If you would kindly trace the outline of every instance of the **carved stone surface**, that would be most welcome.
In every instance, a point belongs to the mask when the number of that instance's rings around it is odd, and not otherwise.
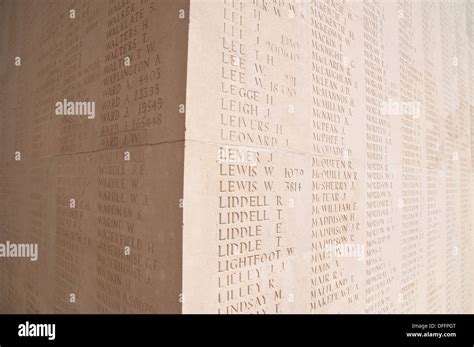
[[[418,1],[414,2],[310,1],[192,1],[189,39],[184,193],[184,312],[257,313],[312,313],[472,312],[472,262],[473,96],[472,5],[467,2]]]
[[[180,9],[188,12],[189,2],[176,0],[128,1],[76,1],[71,8],[66,1],[6,1],[1,4],[1,117],[0,241],[38,243],[40,258],[36,261],[4,258],[0,260],[0,306],[2,312],[22,312],[181,313],[180,295],[182,290],[182,207],[184,136],[184,114],[180,113],[178,105],[185,104],[185,96],[188,20],[179,18]],[[55,114],[55,104],[65,100],[95,102],[95,118]],[[15,56],[21,56],[21,67],[14,64]],[[21,161],[14,160],[16,151],[21,151]],[[70,199],[75,199],[75,208],[70,207]]]
[[[6,0],[0,6],[0,312],[39,313],[473,313],[473,200],[474,139],[473,4],[468,1],[399,1],[173,0],[63,1]],[[38,245],[38,260],[12,255],[12,244]]]

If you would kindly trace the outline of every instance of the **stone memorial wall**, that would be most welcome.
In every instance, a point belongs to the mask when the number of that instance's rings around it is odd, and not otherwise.
[[[411,313],[472,312],[473,286],[473,161],[473,66],[472,3],[457,1],[231,1],[202,1],[191,1],[188,62],[184,200],[184,247],[183,270],[184,312],[239,313]]]
[[[0,306],[2,312],[62,313],[125,313],[180,312],[182,248],[182,209],[180,205],[183,185],[184,115],[178,111],[185,101],[188,20],[179,18],[179,10],[189,11],[189,2],[176,0],[104,1],[2,1],[0,10],[2,30],[1,67],[2,80],[0,113],[1,135],[0,242],[38,243],[38,260],[3,258],[0,263]],[[95,114],[70,114],[68,102],[94,102]],[[63,110],[57,108],[56,102],[66,104]],[[21,65],[15,65],[16,57],[21,58]],[[18,151],[22,158],[14,157]]]
[[[0,312],[24,313],[474,313],[474,48],[474,3],[462,0],[395,1],[289,0],[3,0],[0,7]]]

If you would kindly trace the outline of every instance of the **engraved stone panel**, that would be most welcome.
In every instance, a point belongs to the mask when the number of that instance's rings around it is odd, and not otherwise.
[[[2,312],[61,313],[181,313],[180,295],[182,291],[182,215],[184,135],[184,113],[179,110],[185,103],[188,14],[188,1],[164,0],[79,1],[73,2],[48,0],[32,1],[2,1],[0,13],[2,26],[1,55],[1,198],[0,241],[38,244],[38,260],[2,258],[0,265],[0,307]],[[94,112],[80,115],[58,114],[57,102],[94,102]],[[21,160],[15,161],[16,151],[21,152]],[[15,65],[16,56],[21,57],[21,65]],[[187,15],[180,17],[180,10]]]
[[[473,3],[465,0],[384,1],[288,0],[111,0],[105,1],[7,0],[0,4],[0,248],[8,242],[38,245],[38,260],[0,255],[0,312],[58,313],[473,313],[473,230],[474,134]]]
[[[184,194],[185,198],[184,223],[183,312],[240,313],[398,313],[472,312],[473,257],[472,206],[472,4],[462,1],[295,1],[196,1],[191,1],[189,40]]]

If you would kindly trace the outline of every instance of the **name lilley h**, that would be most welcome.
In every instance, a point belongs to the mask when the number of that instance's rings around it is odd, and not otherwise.
[[[88,119],[95,119],[95,102],[91,101],[68,101],[67,99],[63,99],[65,100],[56,102],[55,107],[55,111],[56,115],[73,116],[87,116]]]

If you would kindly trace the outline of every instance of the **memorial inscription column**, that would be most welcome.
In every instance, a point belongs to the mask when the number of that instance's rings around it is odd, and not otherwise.
[[[305,312],[309,295],[305,269],[310,258],[309,206],[304,203],[310,200],[310,158],[305,152],[309,147],[307,89],[306,63],[307,59],[306,43],[305,8],[283,2],[251,1],[192,1],[191,10],[186,130],[184,220],[184,312],[253,313]]]

